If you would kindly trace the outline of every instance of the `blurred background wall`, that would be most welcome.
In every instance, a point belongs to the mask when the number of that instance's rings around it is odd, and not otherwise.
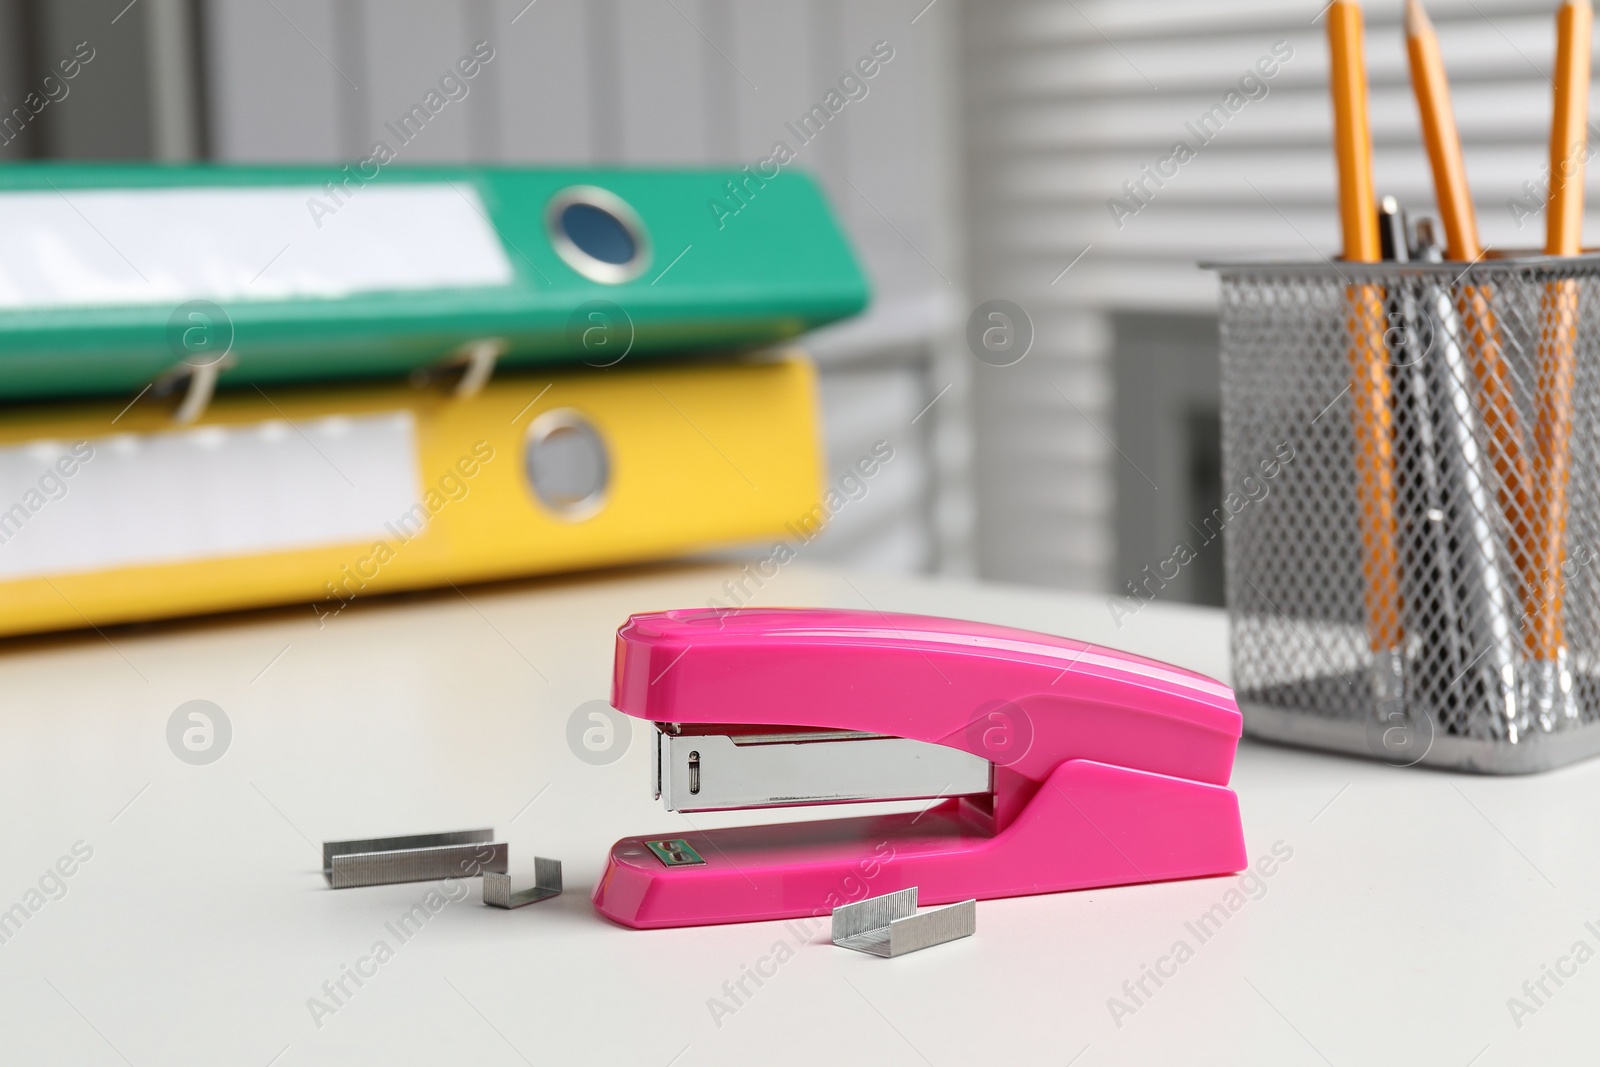
[[[896,459],[818,545],[815,556],[859,567],[958,573],[1112,593],[1159,561],[1221,500],[1214,283],[1197,259],[1259,254],[1305,258],[1338,252],[1320,4],[1250,0],[761,0],[0,0],[0,101],[9,115],[86,42],[92,53],[62,97],[6,125],[0,158],[333,161],[357,158],[479,40],[496,50],[466,99],[452,104],[402,151],[400,162],[465,161],[518,164],[743,164],[759,158],[880,40],[894,57],[796,161],[822,180],[865,261],[876,290],[871,313],[811,339],[823,372],[829,466],[842,471],[881,437],[895,443]],[[1433,0],[1485,240],[1498,247],[1536,244],[1539,219],[1516,205],[1542,177],[1551,47],[1548,3]],[[1368,46],[1379,189],[1417,211],[1432,211],[1394,4],[1368,6]],[[969,352],[966,321],[982,301],[1019,304],[1032,324],[1033,347],[1020,363],[994,367]],[[1222,553],[1213,546],[1162,595],[1218,603]]]

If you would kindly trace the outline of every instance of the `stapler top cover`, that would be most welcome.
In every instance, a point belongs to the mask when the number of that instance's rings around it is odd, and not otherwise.
[[[634,615],[617,633],[612,704],[627,715],[662,723],[746,723],[874,732],[960,748],[983,756],[1030,780],[1043,781],[1065,760],[1081,759],[1218,785],[1228,782],[1243,722],[1230,687],[1191,671],[1088,643],[984,623],[870,611],[799,609],[687,609]],[[1003,721],[1012,735],[997,739],[991,729]]]
[[[792,169],[769,177],[753,171],[347,166],[296,167],[22,163],[0,169],[0,399],[132,392],[182,365],[219,365],[219,385],[394,376],[458,357],[469,343],[492,344],[503,366],[567,363],[601,367],[671,351],[692,353],[774,344],[862,310],[869,294],[864,276],[818,186]]]

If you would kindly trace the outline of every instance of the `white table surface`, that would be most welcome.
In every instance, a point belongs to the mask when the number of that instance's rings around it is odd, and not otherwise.
[[[1515,1020],[1507,1001],[1582,942],[1600,952],[1600,764],[1509,780],[1420,771],[1245,742],[1235,772],[1250,857],[1293,852],[1203,944],[1186,926],[1238,887],[1233,877],[981,902],[975,937],[891,961],[833,948],[819,932],[730,1014],[714,1018],[708,1002],[790,935],[780,922],[640,933],[601,921],[587,899],[611,841],[630,834],[688,829],[651,799],[642,733],[618,763],[591,767],[568,751],[565,724],[579,703],[607,695],[614,629],[630,611],[704,604],[730,571],[689,566],[359,603],[320,630],[306,608],[0,644],[0,910],[29,901],[28,892],[78,842],[93,852],[0,948],[0,1061],[9,1064],[578,1064],[1155,1064],[1591,1064],[1599,1056],[1600,959],[1559,964],[1573,975]],[[969,617],[1084,637],[1227,676],[1225,624],[1219,612],[1150,606],[1117,628],[1103,599],[994,586],[837,573],[794,564],[761,589],[760,603],[861,607]],[[535,852],[565,861],[566,894],[510,913],[481,907],[475,883],[403,945],[384,926],[427,895],[429,883],[331,891],[319,876],[322,840],[487,826],[511,843],[513,876],[526,885]],[[214,700],[233,724],[229,751],[208,767],[184,764],[167,747],[167,718],[189,699]],[[382,939],[395,951],[334,1013],[315,1021],[307,1002]],[[1132,1013],[1115,1020],[1109,1001],[1182,939],[1194,953]],[[790,813],[695,815],[698,826],[792,818]]]

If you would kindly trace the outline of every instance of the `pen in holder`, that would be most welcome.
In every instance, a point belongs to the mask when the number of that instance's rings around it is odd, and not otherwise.
[[[1526,703],[1517,693],[1514,619],[1507,596],[1507,531],[1496,530],[1499,506],[1493,489],[1485,428],[1474,395],[1474,384],[1464,351],[1468,343],[1450,286],[1435,278],[1420,279],[1421,371],[1437,445],[1431,473],[1438,486],[1437,503],[1430,506],[1426,518],[1443,544],[1437,581],[1448,588],[1436,617],[1416,626],[1418,658],[1427,654],[1431,632],[1455,654],[1439,661],[1450,679],[1425,691],[1434,723],[1448,728],[1469,729],[1473,715],[1487,715],[1485,727],[1495,739],[1516,743],[1527,733]],[[1429,672],[1420,668],[1415,674],[1419,683]]]
[[[1492,550],[1479,516],[1488,514],[1470,407],[1463,385],[1458,324],[1453,308],[1439,306],[1449,298],[1428,279],[1388,288],[1389,329],[1384,333],[1394,380],[1397,534],[1405,633],[1435,633],[1438,639],[1416,645],[1409,670],[1402,655],[1399,669],[1402,679],[1433,675],[1451,680],[1431,693],[1430,716],[1444,722],[1473,704],[1471,673],[1479,658],[1471,650],[1474,643],[1456,622],[1469,616],[1462,609],[1469,602],[1503,603],[1483,595],[1486,588],[1499,588],[1473,564],[1479,561],[1473,548]],[[1392,197],[1384,198],[1379,214],[1385,261],[1407,262],[1410,258],[1404,217]],[[1437,259],[1430,220],[1419,220],[1418,257]],[[1406,723],[1403,695],[1399,714],[1379,702],[1374,710],[1379,723]],[[1394,667],[1380,663],[1379,670],[1387,674]],[[1474,536],[1460,537],[1464,526]],[[1414,704],[1424,696],[1414,692]]]
[[[1461,263],[1411,262],[1211,265],[1221,276],[1224,461],[1227,485],[1246,487],[1242,507],[1226,507],[1227,599],[1232,625],[1233,677],[1247,732],[1264,738],[1373,756],[1398,765],[1421,763],[1496,773],[1537,771],[1600,753],[1600,569],[1593,566],[1600,538],[1600,256],[1534,257]],[[1393,545],[1373,547],[1370,514],[1373,447],[1353,386],[1349,355],[1371,331],[1364,317],[1351,315],[1351,293],[1382,293],[1390,438],[1379,452],[1392,465]],[[1371,608],[1374,557],[1396,561],[1383,582],[1398,584],[1400,631]],[[1559,397],[1550,388],[1550,293],[1563,296]],[[1540,454],[1562,455],[1563,469],[1545,470]],[[1520,430],[1540,426],[1538,443]]]

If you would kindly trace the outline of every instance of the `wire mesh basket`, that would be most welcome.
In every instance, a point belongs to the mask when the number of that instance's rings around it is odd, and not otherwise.
[[[1212,264],[1220,274],[1225,500],[1206,525],[1223,526],[1235,688],[1248,732],[1262,738],[1372,756],[1397,765],[1430,764],[1497,774],[1544,770],[1600,751],[1600,299],[1600,255],[1557,259],[1538,257],[1459,263]]]

